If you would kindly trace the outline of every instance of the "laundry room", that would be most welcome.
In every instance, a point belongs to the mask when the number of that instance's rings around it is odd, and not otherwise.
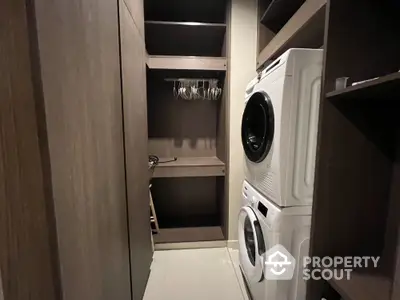
[[[6,33],[0,36],[0,75],[0,254],[0,300],[220,300],[400,300],[400,134],[397,99],[400,92],[400,2],[396,0],[92,0],[52,0],[50,4],[42,0],[4,0],[0,21]]]

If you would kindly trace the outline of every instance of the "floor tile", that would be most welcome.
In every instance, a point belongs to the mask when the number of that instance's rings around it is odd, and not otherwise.
[[[226,248],[213,248],[209,249],[197,249],[177,250],[155,251],[154,258],[144,300],[221,300],[248,300],[243,296],[242,290],[238,281],[234,265],[231,260],[230,254]]]

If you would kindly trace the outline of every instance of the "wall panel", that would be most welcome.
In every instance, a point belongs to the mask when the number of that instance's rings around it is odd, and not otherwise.
[[[37,100],[35,90],[32,80],[33,72],[30,60],[31,56],[30,33],[27,28],[34,30],[34,25],[29,23],[27,16],[31,14],[31,7],[21,0],[6,0],[1,2],[0,17],[0,196],[0,300],[51,300],[58,299],[57,269],[53,265],[57,260],[56,251],[53,247],[51,229],[53,225],[52,219],[49,215],[49,199],[45,193],[44,172],[39,142],[39,130],[36,118]]]
[[[150,236],[149,184],[148,172],[147,119],[146,74],[146,56],[144,43],[126,7],[120,0],[121,52],[123,95],[126,174],[129,217],[129,226],[132,282],[132,286],[134,299],[142,299],[150,270],[150,265],[152,258],[152,249]]]
[[[100,0],[73,0],[69,1],[57,0],[52,1],[36,0],[36,15],[48,137],[48,142],[51,164],[54,204],[57,227],[64,300],[97,299],[95,300],[131,299],[130,287],[129,256],[124,165],[118,26],[118,6],[116,1]]]

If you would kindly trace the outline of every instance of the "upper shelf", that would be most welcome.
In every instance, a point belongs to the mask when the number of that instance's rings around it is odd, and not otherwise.
[[[227,62],[226,58],[222,57],[207,57],[185,56],[163,56],[149,55],[147,62],[149,69],[155,69],[178,70],[199,70],[222,71],[226,71],[227,66]]]
[[[215,23],[225,23],[226,7],[226,0],[203,0],[199,1],[177,0],[146,0],[144,2],[145,20],[173,21],[180,22],[193,21]]]
[[[271,0],[267,2],[267,7],[263,13],[261,17],[260,22],[272,31],[276,33],[280,31],[287,22],[301,6],[306,0]]]
[[[160,163],[155,167],[153,176],[154,178],[175,177],[195,177],[218,176],[225,176],[225,164],[220,160],[216,157],[178,157],[177,161],[171,161],[170,162],[171,158],[160,158]],[[166,163],[161,163],[164,161],[170,161]]]
[[[323,43],[325,20],[325,14],[326,0],[307,0],[297,11],[292,17],[261,52],[258,57],[257,64],[257,69],[260,69],[278,57],[290,48],[316,48],[321,47]]]
[[[333,279],[329,280],[330,285],[341,295],[344,300],[389,300],[391,297],[391,287],[392,283],[390,278],[381,275],[373,274],[369,274],[367,273],[363,274],[355,271],[351,273],[351,279],[347,281],[347,277],[341,280],[337,280]]]
[[[392,99],[399,96],[400,90],[400,73],[396,72],[388,75],[353,86],[347,87],[347,88],[327,93],[326,97],[332,100],[341,99]]]
[[[222,51],[226,29],[226,25],[217,23],[182,22],[152,21],[146,21],[145,24],[146,46],[147,50],[150,55],[176,55],[199,56],[205,56],[218,57],[222,56]]]

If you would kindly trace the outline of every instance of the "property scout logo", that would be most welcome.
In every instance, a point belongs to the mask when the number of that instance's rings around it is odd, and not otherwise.
[[[349,256],[345,257],[341,257],[337,256],[333,257],[315,257],[304,256],[297,268],[301,268],[300,272],[304,280],[322,280],[320,279],[326,280],[335,279],[340,280],[345,279],[349,280],[354,269],[367,268],[377,268],[380,257],[364,256],[363,257],[357,256],[353,257]],[[265,266],[264,277],[268,280],[290,280],[293,278],[296,266],[296,260],[284,246],[278,244],[268,250],[265,254]]]

